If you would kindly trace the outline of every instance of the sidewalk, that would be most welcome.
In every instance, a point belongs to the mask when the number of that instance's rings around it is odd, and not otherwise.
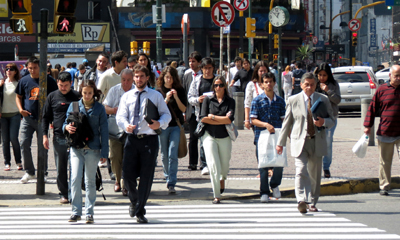
[[[331,167],[332,179],[322,179],[321,195],[332,195],[374,191],[378,191],[378,183],[377,179],[379,163],[377,146],[368,147],[367,157],[362,159],[358,158],[350,151],[362,133],[361,121],[359,117],[340,117],[334,137],[333,150],[333,161]],[[255,157],[255,148],[253,144],[253,133],[249,130],[240,130],[238,140],[233,143],[232,158],[230,164],[230,170],[226,184],[226,189],[222,199],[252,198],[259,198],[259,184],[257,164]],[[42,196],[36,195],[36,184],[33,180],[27,184],[20,184],[19,180],[25,172],[17,170],[14,162],[12,162],[12,171],[6,172],[0,169],[0,206],[58,205],[58,191],[55,181],[56,173],[52,148],[49,152],[49,173],[48,182],[45,187],[46,194]],[[194,171],[188,171],[188,157],[179,160],[178,181],[176,186],[177,194],[173,195],[168,194],[162,171],[160,159],[156,168],[155,179],[149,201],[150,202],[193,200],[213,200],[212,191],[209,176],[202,176],[200,170]],[[120,193],[114,193],[113,188],[114,184],[111,180],[106,169],[102,169],[104,194],[108,200],[104,201],[100,192],[97,196],[97,204],[127,204],[129,200]],[[282,185],[280,187],[283,197],[294,197],[294,177],[295,171],[294,158],[288,157],[288,167],[284,168]],[[400,175],[400,164],[395,155],[392,168],[393,175]],[[400,179],[397,177],[393,179],[392,188],[400,188]],[[32,148],[33,158],[36,159],[37,150],[35,137]]]

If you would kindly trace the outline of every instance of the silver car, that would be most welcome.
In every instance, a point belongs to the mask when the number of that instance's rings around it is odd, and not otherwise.
[[[360,66],[349,66],[345,67],[332,68],[332,71],[334,78],[338,83],[340,87],[341,97],[342,99],[340,104],[339,102],[339,111],[361,111],[361,98],[372,98],[376,90],[379,86],[378,82],[373,71],[372,67]]]
[[[375,75],[378,80],[379,83],[381,79],[382,80],[384,81],[382,82],[387,82],[389,81],[389,77],[390,67],[388,67],[376,72]]]

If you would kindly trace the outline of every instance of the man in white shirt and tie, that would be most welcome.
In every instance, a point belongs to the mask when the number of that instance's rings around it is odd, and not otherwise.
[[[149,70],[145,67],[138,65],[134,69],[134,79],[136,88],[124,94],[121,98],[116,117],[117,123],[119,127],[125,130],[128,135],[124,148],[123,165],[123,177],[125,186],[128,191],[128,195],[131,202],[129,209],[129,213],[131,217],[136,216],[139,223],[147,223],[148,221],[144,216],[146,213],[145,206],[151,190],[159,147],[158,136],[155,131],[159,129],[166,129],[171,120],[171,116],[168,108],[161,94],[154,90],[147,87],[147,83],[149,78]],[[146,99],[151,100],[158,109],[160,119],[152,119],[153,123],[149,124],[144,120],[145,102]],[[138,188],[136,180],[140,176],[140,182]]]

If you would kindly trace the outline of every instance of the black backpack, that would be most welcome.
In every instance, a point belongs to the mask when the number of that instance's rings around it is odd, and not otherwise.
[[[72,123],[75,128],[76,126],[76,130],[74,134],[70,134],[66,129],[64,133],[66,137],[68,145],[75,148],[80,149],[85,147],[89,141],[93,139],[94,135],[91,127],[88,120],[87,116],[79,111],[79,104],[78,102],[74,102],[72,103],[73,107],[73,110],[69,115],[67,119],[67,124]]]
[[[96,190],[100,192],[103,190],[102,183],[102,177],[101,172],[99,167],[97,167],[96,178]],[[82,190],[86,191],[85,188],[85,176],[84,172],[85,170],[83,166],[83,173],[81,186]],[[102,193],[103,199],[106,200],[104,193]]]

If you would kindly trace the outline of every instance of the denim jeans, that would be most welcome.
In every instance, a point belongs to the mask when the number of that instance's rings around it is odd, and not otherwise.
[[[160,145],[161,153],[161,158],[163,165],[164,176],[166,177],[167,187],[171,186],[175,186],[177,181],[178,161],[178,151],[180,139],[180,130],[179,126],[173,126],[161,131],[163,132],[159,136]]]
[[[68,175],[68,171],[69,155],[67,141],[65,137],[54,136],[53,140],[54,154],[55,161],[57,172],[57,186],[60,192],[60,196],[64,197],[68,199],[69,199],[69,194]]]
[[[283,167],[273,167],[273,176],[271,177],[271,181],[269,184],[268,173],[268,169],[271,167],[267,167],[265,168],[261,168],[259,169],[260,175],[260,193],[261,195],[270,193],[269,187],[274,188],[278,187],[281,183],[283,172]],[[258,160],[258,146],[256,143],[256,156]]]
[[[7,164],[11,165],[11,163],[10,142],[11,142],[13,150],[15,162],[18,163],[16,164],[21,163],[21,150],[20,145],[18,140],[20,124],[21,122],[21,115],[19,114],[14,115],[16,116],[10,117],[2,117],[1,120],[1,132],[3,144],[2,147],[3,148],[4,164]]]
[[[335,130],[337,126],[337,120],[336,118],[334,126],[332,128],[326,129],[327,145],[327,155],[323,157],[323,170],[329,170],[332,160],[332,155],[333,141],[333,137]]]
[[[96,178],[97,166],[100,159],[100,150],[82,149],[77,149],[72,147],[70,148],[71,174],[71,194],[72,214],[80,216],[82,215],[82,192],[81,188],[83,172],[83,167],[85,167],[84,171],[85,177],[85,186],[86,192],[85,205],[86,215],[94,215],[94,208],[96,197]]]
[[[38,126],[38,120],[33,119],[28,116],[23,118],[21,126],[21,137],[20,142],[24,163],[24,167],[27,173],[31,175],[35,175],[35,168],[33,162],[31,148],[32,140],[34,132],[36,131],[37,136],[42,136],[43,134],[41,126]],[[43,148],[39,148],[39,149],[43,149],[44,152],[39,152],[39,155],[43,156],[45,160],[45,167],[44,171],[45,171],[47,176],[48,157],[48,155],[47,157],[48,152],[47,150]],[[37,144],[41,144],[43,143],[39,143]]]

